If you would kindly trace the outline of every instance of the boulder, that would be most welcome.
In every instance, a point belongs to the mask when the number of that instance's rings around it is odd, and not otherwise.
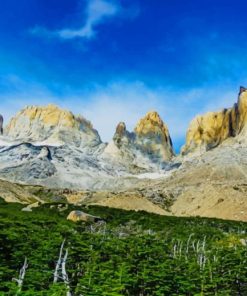
[[[68,220],[75,222],[83,221],[84,222],[97,222],[101,220],[103,220],[99,217],[93,216],[84,212],[77,210],[75,210],[71,212],[70,213],[67,217],[67,221]]]

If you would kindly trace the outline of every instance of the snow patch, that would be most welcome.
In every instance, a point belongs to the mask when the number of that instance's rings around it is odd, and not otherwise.
[[[168,173],[167,172],[165,173],[145,173],[137,175],[135,175],[136,178],[141,179],[153,179],[151,180],[163,178],[167,177]]]

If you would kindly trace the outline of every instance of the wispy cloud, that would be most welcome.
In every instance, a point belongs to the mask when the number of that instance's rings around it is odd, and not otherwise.
[[[97,31],[97,27],[108,19],[112,18],[117,15],[121,13],[122,9],[120,2],[115,1],[111,0],[87,0],[86,13],[86,20],[84,21],[82,26],[76,29],[66,28],[61,29],[52,31],[46,28],[37,26],[31,30],[32,34],[50,38],[54,38],[68,39],[81,38],[90,39],[95,36]]]

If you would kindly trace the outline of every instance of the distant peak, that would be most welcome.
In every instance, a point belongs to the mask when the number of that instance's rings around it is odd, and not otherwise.
[[[99,135],[93,128],[92,124],[82,116],[75,116],[72,112],[60,108],[54,104],[50,104],[45,106],[28,106],[22,110],[13,117],[6,129],[6,134],[12,138],[16,139],[20,139],[33,142],[38,141],[43,141],[51,138],[58,143],[76,143],[76,146],[83,145],[89,142],[93,142],[97,144],[101,142]]]

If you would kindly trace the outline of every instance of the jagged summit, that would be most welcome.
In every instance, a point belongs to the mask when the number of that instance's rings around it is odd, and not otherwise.
[[[128,131],[124,122],[120,122],[117,126],[113,139],[106,147],[104,151],[104,155],[113,157],[120,162],[133,163],[137,166],[141,164],[147,167],[147,163],[152,164],[161,164],[170,160],[174,155],[172,144],[167,126],[164,123],[157,112],[153,111],[147,113],[137,124],[133,132]]]
[[[12,118],[6,129],[5,134],[9,137],[16,140],[32,142],[41,142],[45,141],[48,143],[67,143],[71,145],[82,146],[89,143],[93,145],[100,144],[101,142],[98,132],[94,130],[91,123],[81,116],[76,116],[69,111],[61,109],[54,105],[51,104],[46,106],[29,106],[20,111],[16,116]]]
[[[199,149],[204,150],[209,150],[217,146],[222,143],[226,140],[230,138],[236,137],[236,140],[241,141],[246,141],[247,125],[247,89],[243,87],[240,87],[238,102],[234,104],[232,108],[227,109],[217,112],[209,112],[203,115],[196,116],[192,121],[189,126],[186,137],[186,144],[182,149],[182,153],[185,154],[195,151]]]
[[[115,133],[112,140],[108,143],[104,150],[103,155],[103,157],[105,157],[122,162],[123,161],[127,161],[128,164],[129,160],[130,154],[131,154],[129,145],[130,145],[131,138],[130,134],[127,130],[126,128],[126,124],[123,122],[121,122],[117,125]],[[133,159],[131,159],[132,163]]]
[[[159,129],[163,129],[165,134],[166,133],[168,132],[168,129],[162,120],[157,111],[149,111],[137,124],[135,128],[135,132],[138,134],[146,134],[152,132],[156,132],[158,128]]]
[[[117,126],[116,129],[113,139],[113,140],[115,144],[118,148],[123,147],[121,146],[126,145],[130,144],[131,140],[133,140],[134,136],[134,135],[127,131],[126,126],[124,122],[120,122]]]
[[[170,160],[174,155],[173,147],[171,139],[168,128],[159,115],[156,111],[150,111],[139,121],[134,130],[136,135],[136,142],[140,149],[161,159],[165,161]]]

